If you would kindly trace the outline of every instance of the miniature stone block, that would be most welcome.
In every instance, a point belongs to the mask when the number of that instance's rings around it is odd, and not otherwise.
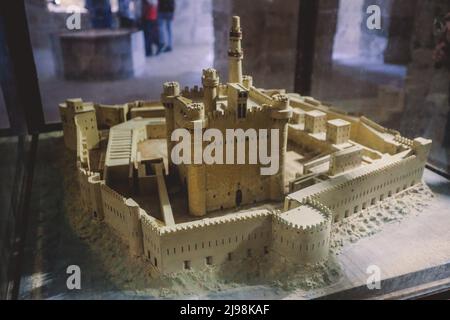
[[[292,123],[295,124],[300,124],[305,122],[305,116],[306,112],[300,109],[293,109],[293,114]]]
[[[305,131],[313,134],[325,132],[326,128],[326,117],[327,117],[325,113],[320,111],[315,110],[313,111],[307,112],[305,115]]]
[[[336,145],[347,143],[350,138],[350,134],[351,124],[348,122],[344,120],[340,119],[335,119],[327,122],[327,141],[333,144],[338,144]]]
[[[362,148],[358,147],[359,146],[354,146],[354,147],[340,151],[332,155],[330,161],[330,175],[334,176],[335,175],[342,173],[351,169],[356,168],[360,166],[362,162]]]
[[[70,99],[66,100],[67,107],[71,109],[75,112],[79,112],[83,110],[83,103],[82,99],[77,98],[79,99]]]

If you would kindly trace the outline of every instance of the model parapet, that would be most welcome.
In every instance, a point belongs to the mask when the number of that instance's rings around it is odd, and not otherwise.
[[[60,106],[65,142],[68,148],[77,151],[80,187],[84,212],[112,228],[128,245],[132,254],[147,260],[150,266],[162,273],[170,273],[259,257],[271,253],[270,257],[284,263],[310,264],[324,261],[328,258],[331,227],[333,222],[341,221],[421,182],[432,141],[421,138],[410,140],[363,117],[354,117],[311,98],[287,93],[283,90],[268,90],[255,88],[252,77],[242,74],[243,53],[241,44],[242,34],[239,18],[234,16],[230,39],[228,83],[222,84],[216,69],[204,70],[201,79],[203,87],[181,88],[177,82],[164,83],[160,102],[136,102],[113,106],[85,103],[79,99],[68,100]],[[176,153],[177,143],[172,139],[179,128],[188,133],[187,144],[205,154],[212,145],[196,140],[196,134],[213,129],[216,135],[226,137],[228,130],[245,132],[244,136],[227,138],[213,143],[214,148],[236,152],[241,148],[249,160],[251,147],[266,143],[265,139],[274,138],[271,143],[278,164],[270,175],[261,174],[269,168],[260,163],[221,162],[219,157],[212,163],[197,161],[194,154]],[[252,135],[249,128],[261,132],[277,132],[272,136]],[[180,158],[187,158],[188,163],[180,162]]]

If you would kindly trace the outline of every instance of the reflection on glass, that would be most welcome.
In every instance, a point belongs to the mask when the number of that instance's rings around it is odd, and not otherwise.
[[[0,89],[0,129],[5,129],[10,127],[9,120],[5,104],[4,99],[3,92],[1,88]]]
[[[184,86],[193,86],[200,83],[201,70],[213,65],[214,53],[213,43],[212,0],[191,1],[187,0],[176,0],[174,4],[175,10],[171,25],[173,50],[168,50],[167,46],[162,46],[153,56],[146,56],[144,31],[145,21],[144,11],[150,0],[104,1],[62,0],[53,2],[26,0],[26,6],[34,56],[37,68],[46,122],[59,122],[58,104],[67,99],[78,97],[84,100],[108,104],[118,104],[136,100],[159,99],[164,81],[177,80]],[[158,12],[157,24],[167,29],[167,20],[160,21],[160,18],[167,18],[167,12]],[[110,11],[112,16],[112,21],[102,25],[109,16]],[[109,7],[101,6],[109,1]],[[109,29],[100,28],[111,24]],[[167,37],[167,32],[160,37]],[[80,27],[77,31],[78,21]]]
[[[364,115],[390,128],[396,129],[408,137],[422,136],[433,140],[433,148],[429,162],[450,173],[450,130],[449,105],[450,80],[449,69],[446,65],[450,56],[450,22],[446,21],[450,8],[450,3],[438,0],[426,1],[370,0],[342,0],[335,3],[333,10],[328,7],[320,6],[316,45],[312,95],[356,115]],[[368,7],[374,5],[379,8],[381,29],[370,29],[367,22],[374,13],[368,13]]]

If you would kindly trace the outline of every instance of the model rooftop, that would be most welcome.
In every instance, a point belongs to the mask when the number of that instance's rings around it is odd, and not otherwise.
[[[280,216],[289,223],[291,223],[298,228],[307,228],[318,225],[326,221],[326,218],[323,213],[316,209],[310,206],[302,205],[290,211],[281,214]]]
[[[350,124],[349,122],[342,119],[335,119],[328,121],[328,124],[338,127],[350,126]]]

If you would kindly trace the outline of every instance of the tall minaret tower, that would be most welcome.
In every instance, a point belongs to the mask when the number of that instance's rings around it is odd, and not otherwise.
[[[243,52],[241,44],[242,40],[242,30],[240,24],[240,17],[236,16],[233,16],[232,21],[232,27],[230,32],[229,45],[229,50],[228,54],[229,58],[229,83],[242,83],[243,79],[242,72],[242,68]]]

